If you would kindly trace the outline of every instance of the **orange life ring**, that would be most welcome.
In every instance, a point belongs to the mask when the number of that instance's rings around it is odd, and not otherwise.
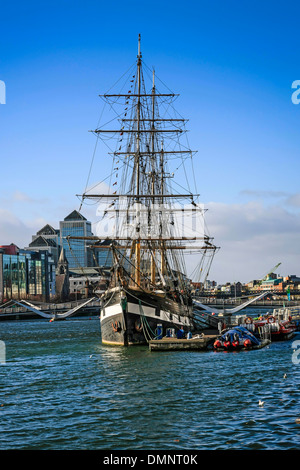
[[[245,323],[248,324],[252,324],[253,323],[253,319],[250,317],[246,317],[245,319]]]
[[[121,325],[120,322],[116,321],[114,322],[116,323],[112,323],[112,327],[115,332],[117,332],[121,329]]]

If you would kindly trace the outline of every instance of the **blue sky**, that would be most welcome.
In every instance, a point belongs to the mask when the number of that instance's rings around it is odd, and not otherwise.
[[[6,83],[6,105],[0,105],[0,155],[1,159],[0,216],[0,244],[13,242],[26,247],[34,234],[47,221],[54,226],[79,204],[75,195],[84,189],[95,141],[89,130],[96,127],[101,109],[99,94],[105,92],[136,59],[138,32],[142,35],[143,60],[150,67],[154,66],[160,79],[181,96],[176,103],[178,111],[188,119],[189,141],[192,148],[199,151],[194,162],[198,188],[209,209],[208,220],[211,234],[221,249],[214,262],[211,277],[221,282],[239,279],[245,281],[262,276],[280,260],[282,274],[300,274],[299,262],[300,194],[299,184],[300,106],[291,103],[292,81],[300,79],[299,44],[299,4],[292,2],[186,1],[154,1],[150,2],[54,1],[50,3],[30,1],[1,4],[0,80]],[[111,169],[101,158],[103,174]]]

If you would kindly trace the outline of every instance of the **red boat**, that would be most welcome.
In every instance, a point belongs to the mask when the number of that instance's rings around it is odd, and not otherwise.
[[[278,320],[274,315],[269,315],[265,317],[261,317],[258,319],[254,319],[249,316],[245,318],[244,326],[255,335],[259,335],[263,330],[265,331],[267,330],[266,325],[268,325],[272,341],[281,340],[287,340],[293,337],[297,330],[297,326],[292,320],[290,316],[288,320]]]
[[[259,349],[264,347],[270,343],[270,339],[260,339],[258,338],[246,328],[242,326],[236,326],[232,328],[224,331],[223,334],[216,339],[213,345],[214,351],[235,351],[244,350]]]

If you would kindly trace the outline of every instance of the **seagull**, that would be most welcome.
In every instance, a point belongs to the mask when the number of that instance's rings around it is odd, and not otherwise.
[[[287,374],[285,373],[283,377],[283,378],[287,378]]]
[[[264,404],[264,402],[260,400],[259,399],[259,404],[258,402],[259,406],[263,406]]]
[[[88,356],[91,358],[92,358],[92,355]]]

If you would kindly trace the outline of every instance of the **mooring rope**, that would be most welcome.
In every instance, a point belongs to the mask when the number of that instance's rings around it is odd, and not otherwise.
[[[139,304],[140,316],[143,327],[145,338],[147,342],[152,339],[157,339],[158,337],[158,335],[152,330],[143,310],[143,308],[140,300],[139,299]],[[147,338],[145,332],[149,336],[149,340]],[[151,336],[152,333],[152,338]],[[150,330],[150,334],[149,332]]]

